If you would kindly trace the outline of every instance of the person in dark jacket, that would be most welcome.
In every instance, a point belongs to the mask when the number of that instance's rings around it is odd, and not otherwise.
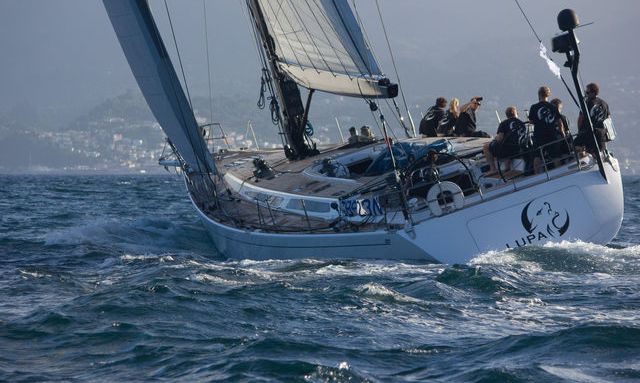
[[[538,91],[538,103],[532,105],[529,109],[529,121],[534,125],[533,140],[535,149],[543,148],[546,157],[553,158],[557,158],[559,153],[558,145],[551,143],[560,139],[561,123],[560,114],[555,106],[547,101],[552,92],[548,86],[541,86]],[[542,160],[538,150],[534,159],[534,169],[537,174],[542,171]]]
[[[509,106],[505,111],[506,119],[500,123],[495,138],[491,142],[487,143],[483,146],[483,151],[486,159],[490,167],[489,173],[493,173],[497,172],[495,159],[507,159],[505,170],[510,170],[510,158],[517,155],[520,151],[520,143],[522,139],[527,133],[526,125],[518,117],[516,106]]]
[[[480,107],[483,97],[476,96],[472,98],[469,103],[462,106],[458,120],[457,120],[454,132],[456,136],[469,137],[490,137],[485,131],[476,131],[476,110]]]
[[[599,93],[599,86],[595,83],[591,83],[586,86],[585,95],[585,100],[593,126],[594,133],[598,143],[599,150],[606,150],[606,138],[604,122],[610,115],[609,106],[605,101],[598,97]],[[596,153],[596,146],[592,135],[589,131],[587,122],[581,112],[578,119],[578,135],[575,140],[575,146],[583,148],[592,153]]]
[[[561,121],[561,125],[559,130],[560,136],[565,137],[565,142],[560,144],[558,149],[560,153],[558,154],[568,155],[571,151],[572,136],[569,127],[570,129],[569,121],[566,115],[562,114],[563,104],[561,100],[557,98],[555,98],[549,102],[555,106],[558,111]]]
[[[437,137],[437,132],[440,126],[443,122],[445,118],[447,101],[444,97],[438,97],[435,104],[428,109],[421,121],[419,128],[419,133],[427,137]]]

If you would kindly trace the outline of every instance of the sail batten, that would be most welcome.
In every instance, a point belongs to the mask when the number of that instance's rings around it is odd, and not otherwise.
[[[154,116],[179,154],[189,168],[199,171],[215,171],[215,165],[208,152],[204,141],[200,134],[197,122],[169,57],[146,0],[102,0],[133,74]]]
[[[398,89],[394,84],[390,84],[381,71],[369,47],[347,0],[258,0],[268,27],[270,35],[273,39],[279,68],[302,86],[312,89],[349,96],[372,97],[395,97]]]

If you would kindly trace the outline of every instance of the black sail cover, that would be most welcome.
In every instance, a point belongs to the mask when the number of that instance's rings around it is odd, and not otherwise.
[[[146,0],[102,0],[125,55],[135,78],[152,112],[180,156],[192,171],[215,171],[215,165],[207,149],[196,120],[160,35]]]
[[[269,34],[273,37],[278,58],[277,63],[280,69],[286,73],[300,85],[308,88],[348,96],[371,98],[380,98],[395,97],[397,93],[397,86],[386,79],[380,69],[347,0],[258,0],[269,29]]]

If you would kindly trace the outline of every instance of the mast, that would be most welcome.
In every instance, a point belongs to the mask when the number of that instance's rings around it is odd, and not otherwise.
[[[359,24],[347,0],[246,0],[258,45],[264,71],[269,73],[263,79],[273,91],[280,103],[271,107],[273,120],[278,120],[286,138],[285,152],[290,159],[303,158],[317,153],[316,147],[311,147],[306,133],[308,113],[312,95],[316,90],[344,96],[362,98],[366,100],[397,97],[399,87],[390,81],[382,72],[374,56]],[[305,106],[302,101],[298,85],[308,89],[309,93]]]
[[[300,159],[319,153],[316,149],[308,146],[305,141],[305,127],[307,120],[309,106],[313,89],[310,90],[306,113],[297,83],[286,74],[280,70],[277,64],[278,57],[273,37],[270,35],[266,21],[258,0],[248,0],[247,2],[250,13],[261,38],[263,47],[272,77],[275,79],[275,87],[278,98],[282,103],[281,116],[282,126],[286,140],[285,151],[287,158],[292,159]]]

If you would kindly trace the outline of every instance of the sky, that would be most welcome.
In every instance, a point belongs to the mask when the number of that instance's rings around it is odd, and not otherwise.
[[[438,95],[457,96],[463,100],[478,94],[488,96],[507,93],[503,98],[534,101],[538,85],[549,84],[560,93],[561,84],[551,75],[538,55],[538,43],[513,0],[460,1],[402,0],[379,0],[405,91],[412,104],[428,104]],[[0,0],[0,113],[23,104],[44,110],[57,108],[79,113],[105,99],[137,87],[120,48],[101,1],[93,0]],[[619,76],[639,76],[638,61],[640,54],[640,0],[600,1],[519,0],[546,46],[558,31],[556,13],[563,8],[575,8],[582,23],[595,22],[578,30],[583,57],[582,74],[586,81],[600,81],[604,92],[615,90],[603,82]],[[241,0],[205,0],[215,92],[256,96],[259,84],[257,59]],[[205,96],[208,91],[204,25],[203,0],[167,0],[192,94]],[[356,0],[356,5],[383,69],[393,77],[393,71],[374,0]],[[164,0],[149,0],[170,52],[176,52],[170,39]],[[553,55],[557,62],[564,63],[563,56]]]

